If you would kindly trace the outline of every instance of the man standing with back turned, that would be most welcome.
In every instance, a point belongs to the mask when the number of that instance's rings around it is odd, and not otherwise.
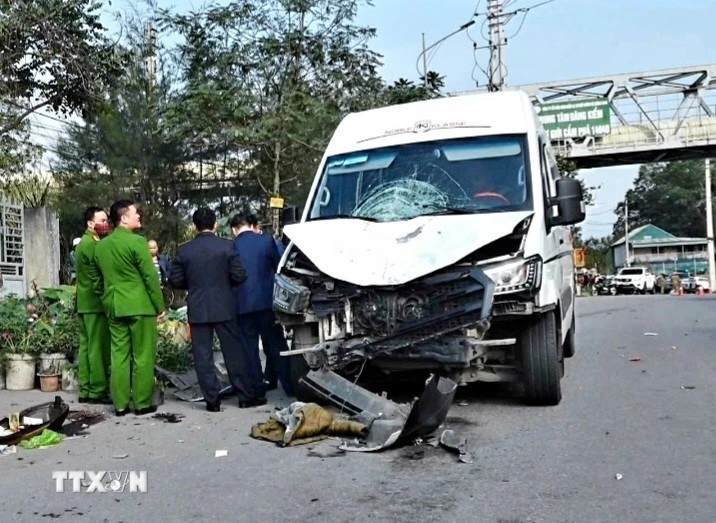
[[[159,280],[145,239],[134,232],[141,227],[141,220],[134,202],[127,200],[119,200],[110,207],[110,218],[115,228],[112,234],[96,246],[96,261],[103,277],[95,290],[102,295],[102,302],[108,318],[111,337],[111,371],[110,390],[117,416],[124,416],[128,411],[131,393],[136,415],[150,414],[158,409],[152,405],[154,386],[154,368],[157,338],[157,320],[164,319],[165,306]]]
[[[88,207],[84,213],[86,230],[76,249],[76,301],[79,324],[80,341],[78,359],[79,403],[110,403],[108,395],[110,355],[110,337],[107,319],[100,299],[95,293],[94,289],[101,277],[95,262],[95,250],[101,239],[109,233],[108,216],[101,207]]]
[[[242,283],[246,280],[246,274],[241,262],[230,241],[219,238],[215,235],[216,215],[211,209],[203,207],[193,214],[193,223],[198,236],[180,247],[170,270],[169,281],[173,287],[188,290],[188,318],[191,329],[192,349],[194,364],[206,405],[206,411],[220,412],[220,386],[214,370],[213,351],[213,337],[215,331],[219,338],[229,379],[239,395],[239,402],[244,403],[255,397],[257,388],[261,387],[260,381],[253,383],[248,370],[246,347],[238,326],[236,304],[232,287]]]

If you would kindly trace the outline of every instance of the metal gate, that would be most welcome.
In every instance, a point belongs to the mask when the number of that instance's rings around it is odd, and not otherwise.
[[[25,270],[25,254],[23,205],[0,200],[0,276],[2,276],[2,283],[0,287],[0,295],[15,294],[24,297],[26,293]]]

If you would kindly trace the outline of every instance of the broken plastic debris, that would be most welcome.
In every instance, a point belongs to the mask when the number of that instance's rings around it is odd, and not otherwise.
[[[473,463],[474,461],[472,456],[467,451],[467,440],[458,436],[458,434],[453,430],[448,429],[443,431],[440,437],[440,445],[449,450],[459,454],[459,460],[464,463]]]
[[[678,349],[678,347],[677,346],[673,346],[672,345],[671,350],[677,351]]]
[[[646,332],[645,331],[644,336],[658,336],[658,333],[650,332]]]
[[[228,450],[216,450],[215,452],[215,456],[216,458],[220,457],[224,457],[228,456]]]
[[[694,386],[682,386],[681,389],[686,390],[693,390],[697,388]]]
[[[642,362],[643,360],[643,358],[638,356],[639,357],[633,357],[628,360],[631,362]]]
[[[124,459],[128,457],[128,454],[124,453],[126,454],[120,454],[112,456],[114,460],[115,459]]]
[[[615,477],[616,480],[621,480],[623,479],[623,475],[619,473],[617,473]]]
[[[17,452],[17,447],[14,445],[0,445],[0,456],[3,456],[15,453]]]

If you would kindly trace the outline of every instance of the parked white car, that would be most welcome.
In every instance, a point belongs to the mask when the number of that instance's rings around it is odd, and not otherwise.
[[[710,291],[710,282],[708,276],[702,275],[698,275],[694,277],[695,282],[695,286],[694,291],[698,291],[699,288],[703,289],[706,293]]]
[[[647,268],[639,267],[621,268],[615,279],[616,288],[618,293],[632,293],[639,292],[643,294],[647,292],[653,293],[655,285],[655,275],[650,272]]]

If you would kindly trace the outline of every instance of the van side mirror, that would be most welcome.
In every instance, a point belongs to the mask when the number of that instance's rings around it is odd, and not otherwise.
[[[579,180],[563,177],[555,180],[557,196],[550,199],[550,204],[553,214],[555,206],[557,212],[550,217],[549,222],[552,226],[570,225],[578,223],[584,220],[586,216],[581,183]]]
[[[287,206],[282,209],[280,219],[281,217],[281,226],[291,225],[299,222],[299,210],[297,206]]]

